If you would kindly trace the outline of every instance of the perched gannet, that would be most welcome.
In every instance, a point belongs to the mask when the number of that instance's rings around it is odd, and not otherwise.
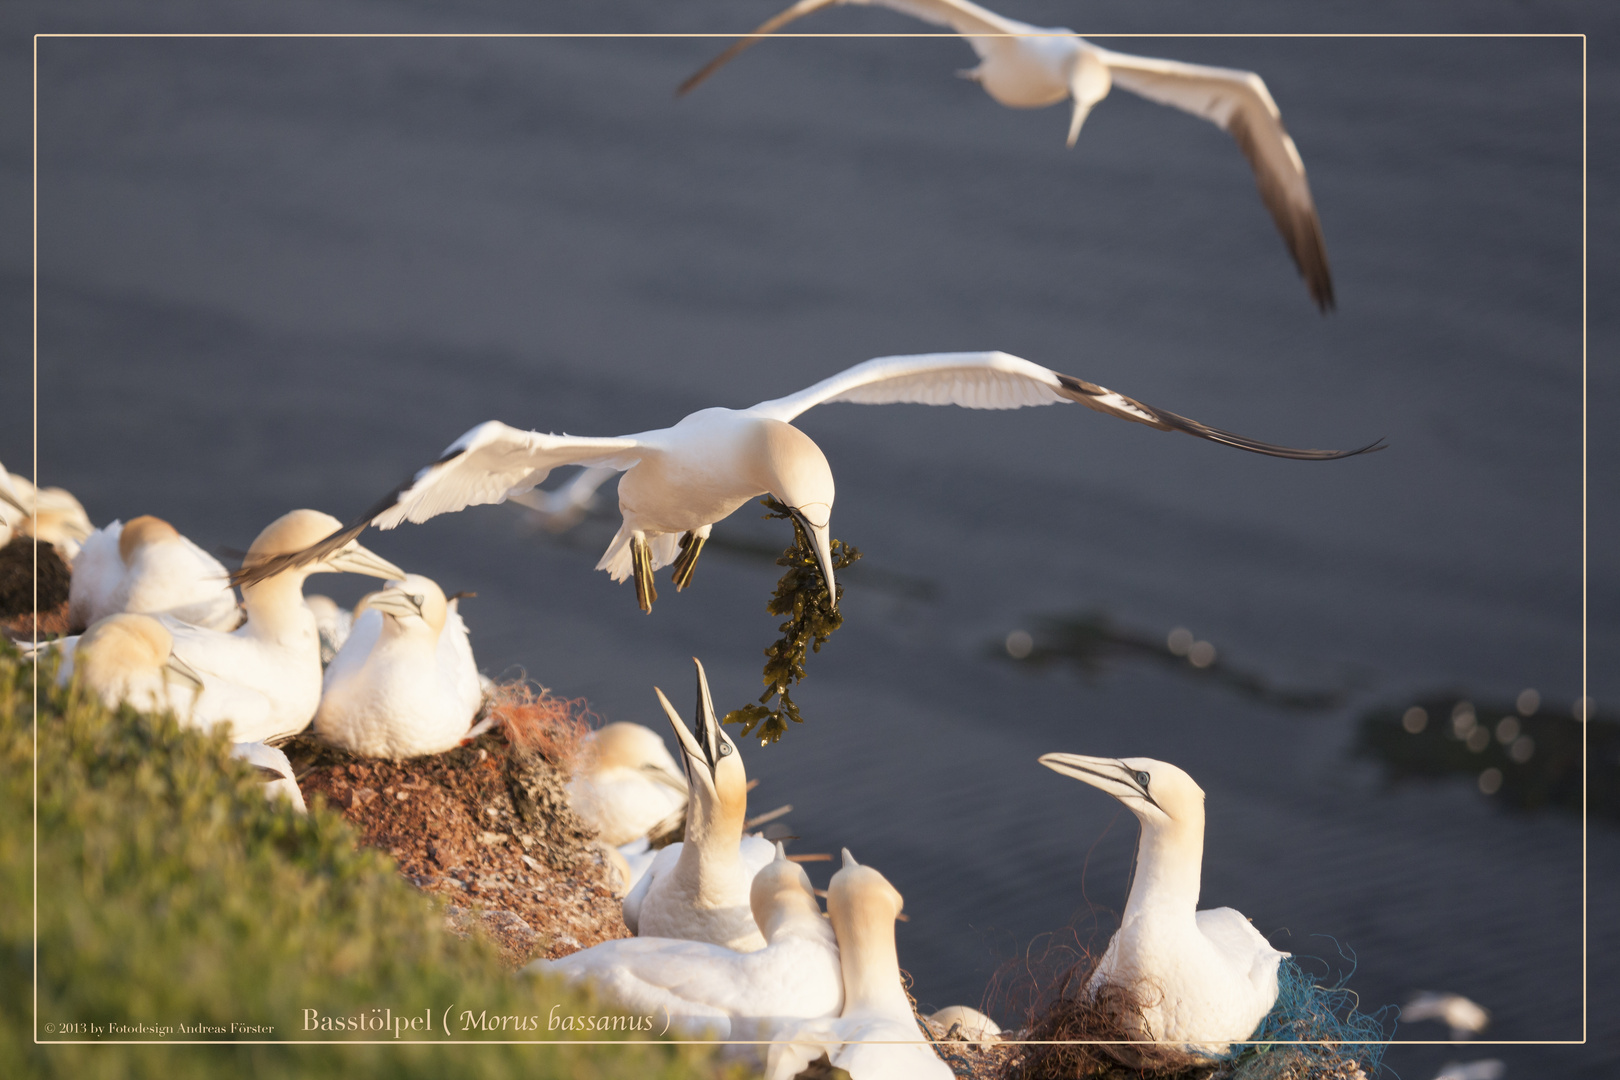
[[[1442,994],[1426,991],[1418,994],[1401,1008],[1399,1020],[1408,1023],[1429,1020],[1442,1020],[1450,1029],[1450,1037],[1454,1040],[1464,1040],[1481,1033],[1489,1026],[1490,1012],[1466,997],[1456,994]]]
[[[838,945],[845,999],[841,1013],[836,1019],[778,1024],[768,1033],[773,1042],[768,1054],[766,1072],[767,1080],[790,1080],[824,1052],[833,1066],[846,1070],[853,1080],[954,1080],[953,1072],[935,1053],[919,1027],[900,977],[893,924],[904,906],[900,893],[876,870],[858,865],[846,848],[842,866],[829,883],[827,907]]]
[[[821,448],[789,422],[815,405],[840,401],[864,404],[913,403],[997,409],[1070,402],[1162,430],[1176,430],[1269,456],[1319,460],[1345,457],[1381,448],[1381,442],[1352,451],[1301,450],[1268,444],[1216,429],[1005,353],[979,352],[885,357],[866,361],[794,394],[745,409],[709,408],[691,414],[672,427],[619,438],[594,438],[524,432],[493,420],[480,424],[452,444],[444,454],[349,525],[309,548],[238,571],[235,579],[242,584],[318,558],[357,537],[369,524],[389,529],[406,520],[418,522],[471,505],[500,502],[533,489],[556,467],[567,464],[609,467],[625,472],[617,490],[624,523],[597,566],[619,581],[634,575],[641,607],[649,612],[655,596],[653,570],[673,562],[675,586],[684,588],[712,526],[755,497],[768,493],[787,505],[811,537],[828,591],[834,596],[829,527],[835,483]]]
[[[654,690],[681,744],[689,790],[684,841],[663,847],[622,904],[625,925],[638,936],[704,941],[747,953],[763,948],[766,942],[750,911],[749,888],[756,871],[774,858],[775,848],[761,837],[743,837],[747,799],[747,779],[739,752],[716,719],[703,666],[696,659],[698,688],[696,736],[687,729],[661,690]]]
[[[204,685],[204,678],[173,653],[174,636],[163,623],[150,617],[119,613],[96,622],[85,634],[66,640],[63,645],[64,658],[58,673],[58,685],[66,685],[74,678],[111,709],[125,701],[138,710],[153,712],[173,711],[183,720],[188,717]]]
[[[226,633],[184,623],[169,616],[129,615],[122,618],[156,623],[173,635],[172,652],[202,681],[202,690],[188,710],[175,709],[183,722],[208,730],[226,723],[236,742],[258,741],[303,730],[312,718],[320,701],[322,676],[315,619],[301,597],[304,580],[315,572],[350,572],[385,578],[404,578],[404,572],[357,544],[337,549],[317,561],[267,577],[242,589],[246,620],[234,632]],[[311,510],[294,510],[267,526],[252,543],[243,564],[251,566],[265,559],[307,545],[339,524],[333,517]]]
[[[1150,100],[1203,117],[1231,134],[1251,164],[1262,200],[1272,216],[1314,300],[1324,312],[1334,307],[1333,287],[1319,221],[1298,150],[1282,124],[1280,112],[1261,77],[1252,72],[1123,54],[1102,48],[1063,28],[1040,28],[1001,16],[966,0],[800,0],[736,42],[682,84],[677,92],[684,94],[746,48],[788,23],[832,4],[877,4],[936,25],[948,26],[964,37],[979,57],[979,66],[960,74],[979,83],[995,102],[1013,108],[1041,108],[1069,100],[1073,101],[1067,142],[1072,148],[1089,111],[1116,85]]]
[[[265,778],[264,793],[267,800],[286,799],[298,813],[307,814],[307,806],[296,781],[291,763],[283,751],[260,742],[241,742],[233,745],[230,756],[243,760],[253,767]]]
[[[766,944],[756,951],[742,952],[706,942],[645,936],[604,942],[556,961],[537,961],[524,970],[559,974],[573,982],[587,982],[630,1013],[667,1014],[674,1024],[695,1033],[710,1031],[717,1039],[762,1039],[776,1025],[789,1020],[836,1016],[844,1001],[838,946],[832,926],[822,916],[808,877],[798,865],[788,860],[780,842],[774,849],[774,859],[757,873],[748,892],[751,911]]]
[[[1038,759],[1047,767],[1114,795],[1140,819],[1141,829],[1132,884],[1122,921],[1086,987],[1091,994],[1106,983],[1135,991],[1144,1004],[1136,1037],[1179,1045],[1188,1053],[1222,1054],[1231,1042],[1248,1039],[1274,1003],[1278,994],[1277,966],[1286,953],[1276,951],[1245,917],[1231,907],[1197,911],[1204,837],[1204,792],[1181,768],[1149,758],[1108,759],[1054,752]]]
[[[451,622],[449,606],[439,585],[421,575],[407,575],[370,596],[349,637],[327,669],[313,731],[325,741],[362,755],[399,759],[441,752],[455,747],[468,732],[482,702],[482,692],[465,625],[457,615]]]
[[[145,515],[124,524],[116,521],[88,535],[75,562],[69,597],[69,617],[71,626],[83,627],[114,613],[163,614],[187,623],[222,631],[234,629],[242,619],[225,567],[161,518]]]
[[[926,1018],[937,1035],[942,1038],[953,1034],[957,1037],[970,1042],[991,1040],[1003,1030],[988,1016],[979,1010],[965,1006],[949,1006],[931,1014]]]
[[[321,594],[305,595],[305,603],[316,617],[317,631],[320,639],[322,664],[329,664],[346,641],[352,629],[354,616],[351,611],[343,608],[329,597]]]
[[[570,805],[581,818],[596,830],[601,840],[616,847],[644,837],[653,826],[684,807],[687,800],[687,779],[658,734],[639,724],[618,721],[593,732],[582,741],[581,761],[567,787]]]

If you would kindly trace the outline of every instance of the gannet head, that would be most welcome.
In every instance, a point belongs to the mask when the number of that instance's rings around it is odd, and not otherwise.
[[[832,471],[822,451],[807,435],[786,422],[770,419],[761,421],[755,430],[757,441],[753,448],[754,464],[761,471],[760,482],[772,495],[787,506],[810,537],[832,602],[836,606],[836,591],[831,556],[830,517],[835,491]]]
[[[681,747],[690,795],[687,812],[687,837],[690,842],[711,834],[740,837],[746,813],[747,789],[746,773],[736,746],[717,721],[702,664],[695,658],[698,689],[695,723],[696,734],[686,726],[661,690],[655,687],[655,692],[674,730]]]
[[[796,914],[819,919],[820,912],[810,880],[801,867],[788,859],[782,842],[777,841],[775,859],[757,872],[750,887],[750,905],[754,918],[762,933],[769,940],[773,931],[787,915]]]
[[[409,574],[398,580],[390,581],[385,589],[366,595],[367,607],[378,611],[384,616],[384,633],[421,634],[434,643],[438,640],[446,621],[448,605],[440,587],[430,579],[420,575]]]
[[[1101,51],[1077,38],[1080,47],[1074,52],[1069,72],[1070,95],[1072,99],[1071,121],[1066,145],[1071,147],[1075,145],[1083,123],[1092,107],[1106,97],[1111,89],[1111,72]]]
[[[74,653],[74,675],[83,685],[92,690],[111,708],[129,694],[133,682],[155,674],[166,683],[174,680],[199,692],[203,685],[201,676],[174,654],[172,634],[160,621],[150,616],[133,614],[116,614],[97,621],[81,637]],[[152,703],[136,702],[144,706]]]
[[[654,732],[640,724],[618,722],[606,725],[588,736],[590,752],[588,769],[594,773],[616,768],[633,770],[656,782],[685,795],[688,789],[685,774],[677,768],[663,740]]]
[[[180,535],[174,527],[164,520],[151,515],[142,515],[131,520],[124,525],[119,537],[118,548],[121,561],[128,567],[143,548],[156,544],[180,539]]]
[[[845,1016],[856,1010],[873,1007],[910,1010],[900,982],[894,925],[903,908],[903,897],[879,871],[859,865],[845,848],[842,868],[833,875],[827,890],[827,910],[839,948],[840,963],[845,989]]]
[[[1204,820],[1204,792],[1185,771],[1169,763],[1149,758],[1112,759],[1064,753],[1049,753],[1038,760],[1052,770],[1074,778],[1106,792],[1118,799],[1146,825],[1195,824],[1201,828]]]
[[[311,546],[342,528],[342,523],[330,515],[312,510],[302,509],[289,512],[267,526],[252,543],[243,563],[244,569],[277,555],[292,554]],[[282,572],[300,575],[299,580],[311,574],[323,572],[354,573],[386,579],[404,579],[406,572],[352,541],[315,562]]]

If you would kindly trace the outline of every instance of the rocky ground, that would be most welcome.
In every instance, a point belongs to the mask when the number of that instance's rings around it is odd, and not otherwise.
[[[420,890],[447,900],[447,924],[458,933],[487,932],[514,968],[536,957],[556,958],[608,939],[630,936],[621,916],[617,874],[592,833],[566,805],[565,788],[573,745],[584,728],[568,705],[542,693],[495,709],[506,722],[451,752],[398,762],[353,756],[303,735],[284,745],[306,800],[321,799],[344,815],[361,834],[363,843],[393,855],[403,876]]]

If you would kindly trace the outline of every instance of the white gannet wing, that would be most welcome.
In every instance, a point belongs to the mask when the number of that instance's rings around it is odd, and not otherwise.
[[[568,464],[629,469],[647,449],[635,438],[595,438],[522,431],[496,421],[488,421],[460,436],[433,464],[426,466],[343,529],[301,551],[275,556],[235,572],[233,584],[251,585],[283,571],[321,559],[354,539],[370,524],[389,530],[405,520],[419,523],[443,513],[458,511],[468,506],[501,502],[511,495],[529,490],[544,480],[552,468]]]
[[[1246,917],[1231,907],[1197,911],[1195,917],[1197,929],[1226,958],[1233,971],[1247,978],[1257,991],[1268,992],[1275,997],[1277,990],[1277,966],[1281,958],[1290,954],[1277,951]]]
[[[482,703],[483,691],[466,624],[460,615],[458,599],[451,599],[447,605],[446,620],[436,647],[436,663],[442,680],[458,705],[469,711],[469,724]]]
[[[1279,110],[1261,77],[1253,72],[1129,55],[1098,49],[1110,71],[1114,84],[1155,102],[1180,109],[1211,121],[1231,135],[1251,164],[1261,199],[1269,210],[1317,304],[1325,310],[1334,307],[1333,287],[1320,224],[1300,154],[1284,127]]]
[[[1382,440],[1349,452],[1299,449],[1258,441],[1201,423],[1005,353],[991,352],[925,354],[876,358],[847,369],[793,395],[760,403],[747,412],[788,422],[815,405],[833,402],[869,404],[914,403],[986,409],[1008,409],[1073,401],[1097,411],[1166,431],[1174,430],[1268,456],[1314,460],[1340,458],[1383,448]]]
[[[90,623],[115,611],[111,601],[126,571],[119,552],[119,543],[123,527],[121,520],[114,520],[85,539],[74,562],[69,593],[69,619],[71,627],[87,627]]]
[[[622,901],[622,917],[628,929],[634,934],[639,934],[639,910],[654,881],[673,867],[683,846],[682,842],[677,841],[661,848],[649,866]]]
[[[993,35],[1041,32],[1037,28],[1000,16],[966,0],[799,0],[739,39],[681,84],[677,91],[678,95],[687,93],[743,51],[784,26],[828,6],[849,3],[882,6],[935,25],[947,26],[965,37],[982,58],[990,43],[975,39],[974,35]]]

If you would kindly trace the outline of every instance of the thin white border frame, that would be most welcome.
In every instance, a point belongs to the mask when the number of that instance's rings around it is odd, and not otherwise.
[[[1582,969],[1581,1038],[1560,1040],[1469,1040],[1468,1046],[1584,1046],[1589,1042],[1588,815],[1588,727],[1584,719],[1590,712],[1588,628],[1589,609],[1588,498],[1588,274],[1589,41],[1585,32],[1513,33],[1372,32],[1368,33],[1124,33],[1080,34],[1087,39],[1577,39],[1581,40],[1582,226],[1581,265],[1581,695],[1582,721],[1581,913]],[[472,32],[90,32],[33,34],[32,57],[32,361],[33,482],[38,485],[39,207],[39,41],[43,39],[612,39],[873,38],[962,38],[955,32],[911,33],[841,33],[807,32],[764,35],[708,32],[624,33]],[[33,1045],[637,1045],[655,1040],[478,1040],[464,1039],[300,1040],[40,1039],[38,1005],[38,664],[33,670],[33,744],[32,991]],[[1231,1045],[1402,1046],[1458,1046],[1455,1040],[1391,1040],[1365,1042],[1328,1040],[1242,1040]],[[1180,1045],[1150,1040],[996,1040],[993,1045]],[[769,1041],[681,1039],[659,1039],[655,1042],[671,1045],[774,1045]],[[1036,34],[977,34],[973,37],[1073,37],[1068,31]],[[35,644],[38,631],[38,544],[36,539],[34,572]]]

